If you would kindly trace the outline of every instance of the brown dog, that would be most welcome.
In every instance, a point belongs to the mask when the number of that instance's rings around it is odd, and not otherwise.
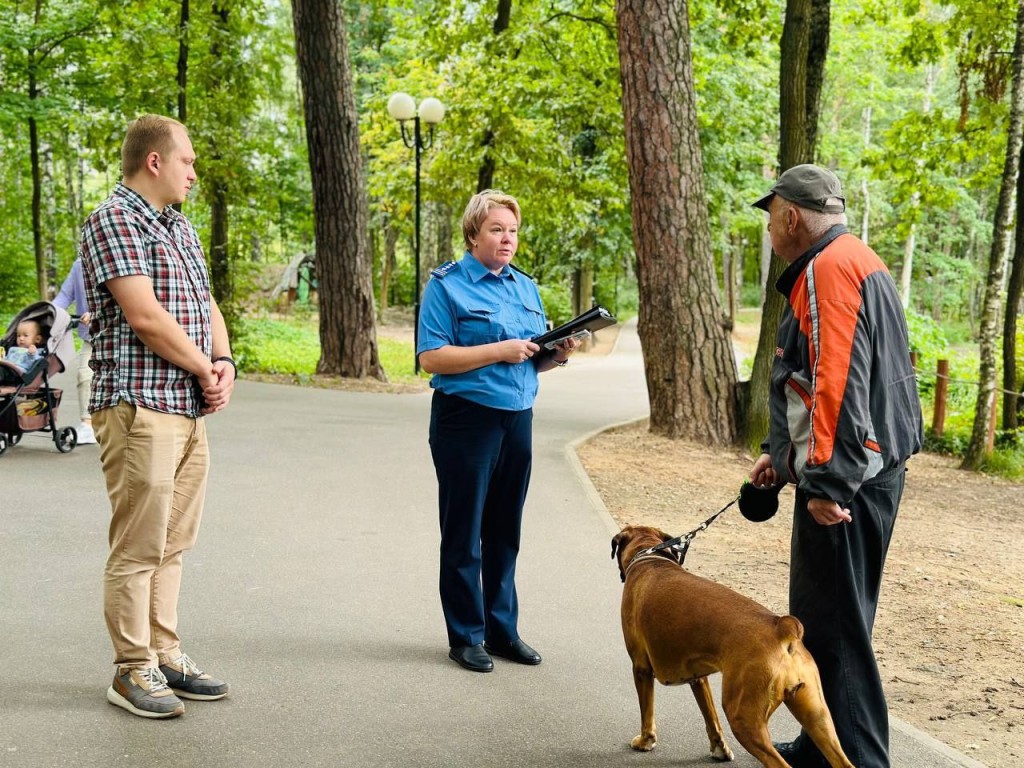
[[[629,525],[612,539],[612,558],[617,558],[624,585],[620,618],[626,646],[632,662],[641,715],[641,733],[630,742],[633,749],[648,752],[657,744],[654,711],[654,679],[667,686],[689,683],[705,721],[712,757],[723,762],[734,759],[726,744],[707,678],[713,673],[722,672],[722,706],[734,734],[745,749],[768,768],[790,768],[773,745],[766,722],[783,702],[834,768],[855,768],[842,751],[824,699],[817,667],[802,642],[803,626],[794,616],[779,616],[728,588],[686,572],[679,564],[678,553],[670,549],[634,556],[673,537],[655,528]]]

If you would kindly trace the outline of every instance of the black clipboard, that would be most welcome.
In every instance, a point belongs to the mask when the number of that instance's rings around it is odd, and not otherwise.
[[[575,335],[581,335],[585,332],[593,333],[603,328],[616,324],[617,320],[608,310],[600,306],[595,306],[564,324],[531,339],[535,343],[541,346],[542,350],[549,351],[557,344]]]

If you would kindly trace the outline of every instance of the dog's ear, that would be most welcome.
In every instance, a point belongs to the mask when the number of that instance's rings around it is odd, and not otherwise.
[[[612,559],[616,559],[629,538],[624,530],[618,533],[611,541],[611,555]],[[620,573],[620,577],[623,582],[625,581],[625,573],[622,564],[621,559],[618,559],[617,563]]]

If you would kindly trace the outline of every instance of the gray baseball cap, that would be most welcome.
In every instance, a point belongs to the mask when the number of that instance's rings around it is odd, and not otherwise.
[[[802,164],[790,168],[781,174],[769,193],[755,202],[752,206],[768,211],[771,200],[776,194],[786,200],[806,209],[828,213],[841,213],[845,211],[845,199],[839,179],[831,171],[813,164]]]

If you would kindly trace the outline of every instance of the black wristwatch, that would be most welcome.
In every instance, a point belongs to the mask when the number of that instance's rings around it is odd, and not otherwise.
[[[220,356],[222,357],[215,358],[212,362],[214,363],[223,361],[229,363],[232,367],[234,371],[234,377],[237,381],[238,375],[238,371],[237,366],[235,362],[231,357],[227,356]]]

